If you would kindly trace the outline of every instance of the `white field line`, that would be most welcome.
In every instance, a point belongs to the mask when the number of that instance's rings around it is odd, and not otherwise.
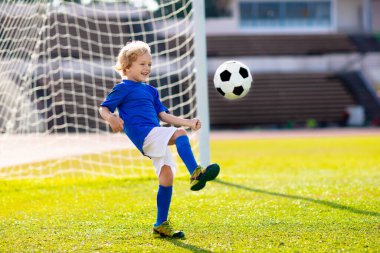
[[[133,145],[125,135],[121,134],[105,134],[101,135],[97,134],[67,134],[45,135],[34,135],[0,135],[0,167],[12,166],[25,163],[36,162],[47,160],[87,154],[101,153],[107,151],[126,149],[131,148]]]

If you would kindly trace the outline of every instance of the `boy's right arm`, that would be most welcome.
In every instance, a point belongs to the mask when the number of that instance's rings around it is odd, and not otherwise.
[[[109,123],[114,133],[123,131],[124,125],[124,121],[119,117],[115,114],[111,113],[107,107],[100,106],[102,107],[99,108],[99,112],[102,118],[108,123]]]

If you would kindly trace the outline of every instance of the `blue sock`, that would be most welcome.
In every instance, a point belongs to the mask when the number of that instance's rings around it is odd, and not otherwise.
[[[190,174],[191,175],[198,166],[198,165],[194,157],[190,144],[189,139],[187,135],[182,135],[178,137],[177,138],[175,142],[177,149],[177,151],[182,160],[186,166]]]
[[[166,186],[159,185],[157,196],[157,217],[155,226],[159,226],[162,222],[167,221],[169,209],[171,201],[172,193],[172,186],[164,187]]]

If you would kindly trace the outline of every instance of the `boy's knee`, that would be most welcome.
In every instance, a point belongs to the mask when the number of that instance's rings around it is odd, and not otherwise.
[[[187,132],[183,129],[177,129],[174,133],[170,140],[169,141],[169,145],[171,145],[175,144],[176,139],[181,136],[187,135]]]
[[[187,132],[183,129],[177,129],[174,135],[176,136],[177,139],[179,136],[187,135]]]
[[[163,165],[161,169],[161,171],[159,177],[159,184],[166,187],[171,186],[173,185],[173,181],[174,177],[170,166],[166,165]]]

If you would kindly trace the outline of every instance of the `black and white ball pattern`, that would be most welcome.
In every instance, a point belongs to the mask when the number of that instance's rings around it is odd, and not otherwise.
[[[253,80],[250,71],[248,67],[242,63],[234,60],[235,61],[227,61],[221,64],[217,69],[214,76],[214,85],[217,91],[223,96],[228,99],[232,100],[244,97],[250,89]]]

